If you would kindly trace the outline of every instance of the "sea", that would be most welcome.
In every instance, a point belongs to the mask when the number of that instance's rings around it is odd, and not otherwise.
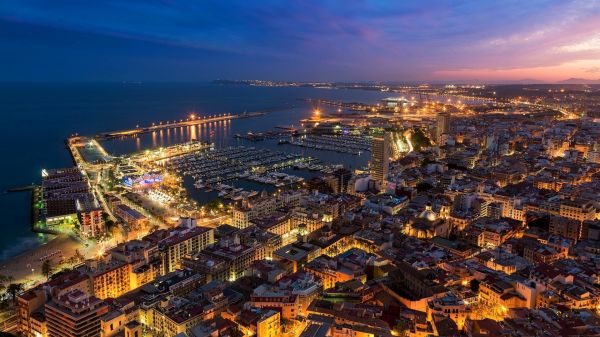
[[[344,89],[325,89],[302,87],[264,87],[244,85],[207,83],[0,83],[0,115],[3,121],[0,136],[2,155],[0,170],[0,260],[4,260],[47,242],[51,237],[30,232],[31,198],[29,192],[7,192],[8,189],[41,182],[41,170],[74,166],[63,140],[72,134],[89,135],[187,118],[193,112],[197,117],[226,113],[237,114],[246,112],[269,111],[263,116],[210,124],[199,127],[167,130],[137,137],[105,141],[101,143],[110,154],[120,155],[187,141],[193,139],[213,142],[218,147],[241,145],[268,148],[284,152],[316,157],[327,163],[340,163],[357,168],[367,164],[369,152],[358,156],[327,151],[321,151],[286,145],[278,145],[275,139],[258,142],[252,142],[235,138],[235,134],[244,134],[249,131],[260,132],[282,125],[299,125],[299,120],[309,116],[316,107],[306,99],[323,99],[353,102],[374,103],[394,94],[376,91]],[[190,196],[203,203],[212,197],[196,190],[190,189]],[[333,112],[333,107],[319,106],[323,113]],[[260,184],[245,183],[244,187],[260,189]]]

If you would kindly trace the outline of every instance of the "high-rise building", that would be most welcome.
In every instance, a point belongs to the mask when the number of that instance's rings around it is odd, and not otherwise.
[[[108,312],[109,308],[103,301],[95,297],[88,295],[80,290],[74,290],[71,292],[61,296],[46,304],[45,309],[45,313],[47,321],[48,336],[53,337],[69,337],[90,336],[88,337],[100,336],[100,317]]]
[[[372,140],[372,145],[370,169],[372,178],[375,181],[378,188],[382,188],[383,186],[389,170],[390,139],[390,132],[385,132],[374,136]]]
[[[77,214],[80,225],[80,233],[83,237],[88,238],[96,237],[106,234],[106,228],[103,217],[103,211],[98,201],[94,197],[88,198],[77,199],[76,204]]]
[[[341,168],[334,171],[333,175],[336,179],[336,189],[334,189],[334,193],[340,193],[342,194],[347,192],[348,187],[348,183],[352,177],[352,172],[344,168]]]
[[[184,256],[201,251],[207,246],[214,243],[214,229],[200,226],[189,228],[182,226],[180,226],[170,232],[169,236],[158,243],[158,248],[161,253],[163,260],[163,274],[174,271]]]
[[[442,112],[437,114],[436,123],[436,141],[439,143],[443,134],[447,134],[451,132],[451,119],[450,114],[445,112]]]

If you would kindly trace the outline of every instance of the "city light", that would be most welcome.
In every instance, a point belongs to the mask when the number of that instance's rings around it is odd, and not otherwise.
[[[443,7],[402,1],[378,8],[370,2],[312,3],[308,6],[244,3],[213,6],[199,2],[193,6],[148,4],[141,10],[127,1],[119,6],[119,20],[106,20],[109,6],[89,6],[87,15],[77,6],[52,8],[60,15],[35,2],[7,7],[6,54],[16,61],[1,75],[12,82],[1,105],[6,112],[5,192],[0,289],[2,331],[17,336],[91,335],[132,336],[224,335],[231,336],[443,336],[492,335],[530,336],[597,335],[600,330],[600,290],[598,283],[600,207],[600,82],[594,74],[598,73],[596,11],[577,2],[551,0],[546,5],[446,2]],[[78,42],[90,33],[105,37],[100,44]],[[162,42],[158,53],[138,40]],[[28,226],[12,215],[28,214]],[[50,35],[28,26],[49,26]],[[123,44],[122,35],[132,36],[135,43]],[[36,50],[35,57],[22,56],[24,50]],[[60,167],[40,170],[50,162]],[[121,81],[142,78],[149,83]]]

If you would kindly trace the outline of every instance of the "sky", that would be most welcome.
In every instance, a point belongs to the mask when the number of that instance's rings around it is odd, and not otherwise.
[[[600,0],[519,0],[487,1],[331,0],[300,1],[252,0],[229,1],[223,0],[15,0],[0,1],[0,81],[203,81],[215,79],[258,79],[312,81],[470,81],[493,82],[529,80],[552,82],[572,78],[600,79]]]

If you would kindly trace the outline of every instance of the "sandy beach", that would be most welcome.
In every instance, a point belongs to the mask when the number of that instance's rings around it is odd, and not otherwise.
[[[17,256],[10,258],[5,261],[0,262],[0,274],[13,277],[15,283],[31,283],[46,278],[42,275],[41,268],[42,264],[45,259],[49,259],[53,267],[53,271],[56,272],[56,270],[62,260],[67,260],[75,255],[75,251],[79,248],[81,252],[81,243],[75,239],[67,235],[62,234],[55,237],[46,243],[38,247],[29,250]]]

